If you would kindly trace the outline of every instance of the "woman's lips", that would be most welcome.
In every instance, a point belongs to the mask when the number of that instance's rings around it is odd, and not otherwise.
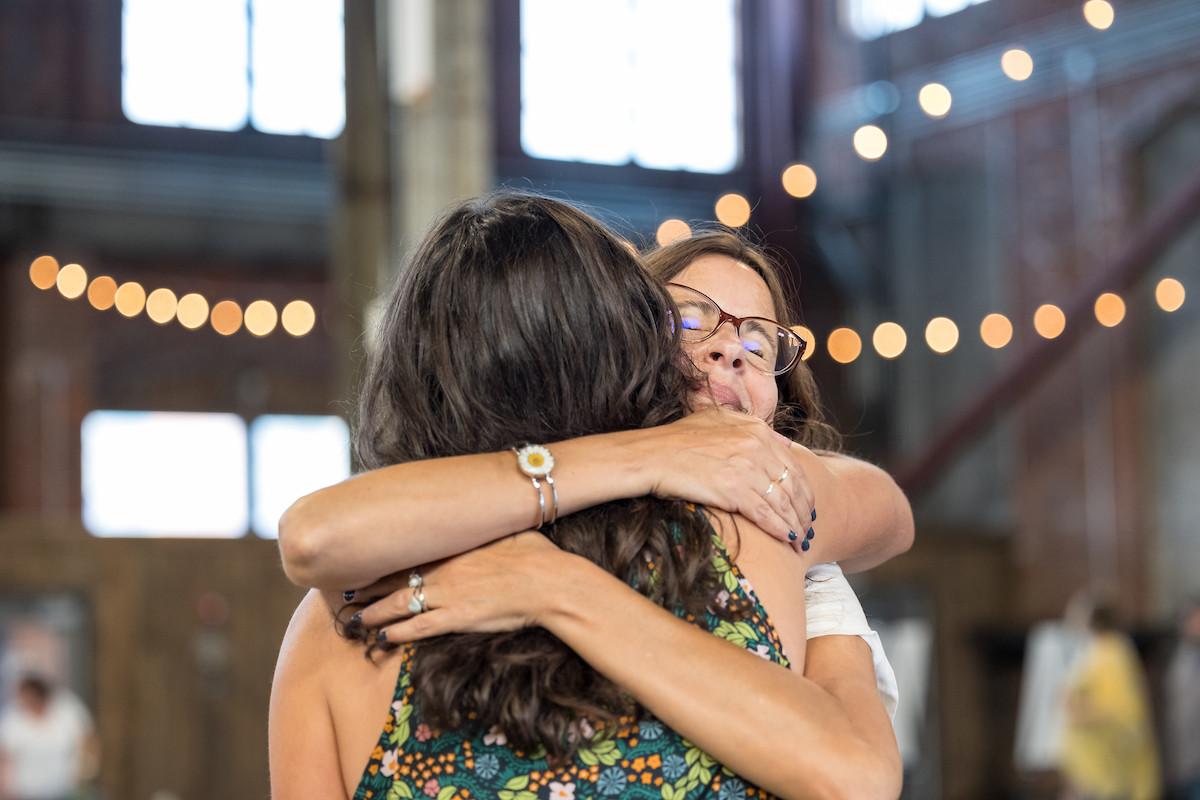
[[[727,406],[744,413],[746,410],[741,400],[736,393],[729,387],[723,384],[710,381],[709,388],[718,405]]]

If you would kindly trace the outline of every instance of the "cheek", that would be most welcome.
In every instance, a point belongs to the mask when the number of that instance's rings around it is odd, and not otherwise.
[[[754,371],[754,375],[747,375],[747,389],[749,393],[755,415],[768,423],[774,415],[778,402],[778,387],[774,378]]]
[[[713,364],[706,356],[705,342],[684,342],[682,345],[684,353],[694,366],[706,373],[711,371]]]

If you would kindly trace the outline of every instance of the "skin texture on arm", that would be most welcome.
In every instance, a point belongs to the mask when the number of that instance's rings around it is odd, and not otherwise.
[[[666,426],[580,438],[550,445],[556,461],[554,476],[562,515],[609,500],[650,494],[679,498],[741,514],[778,539],[787,539],[790,530],[802,538],[812,524],[825,533],[812,542],[823,560],[852,559],[852,568],[864,569],[908,548],[912,540],[911,510],[893,480],[881,469],[845,456],[820,456],[775,434],[765,423],[743,414],[710,407]],[[499,452],[399,464],[368,472],[299,499],[280,519],[279,540],[285,572],[295,584],[337,592],[364,587],[390,573],[453,555],[538,524],[539,505],[530,480],[517,469],[513,453]],[[764,500],[763,493],[787,467],[789,478]],[[810,518],[817,500],[820,514],[816,523]]]
[[[368,628],[402,616],[408,618],[386,627],[388,641],[415,640],[454,631],[497,631],[538,624],[551,631],[606,676],[623,687],[661,719],[736,772],[785,798],[894,798],[899,792],[901,771],[890,724],[878,695],[870,653],[865,644],[856,651],[851,644],[838,650],[813,643],[829,689],[799,673],[800,663],[813,664],[814,655],[804,658],[803,559],[741,519],[737,526],[737,563],[771,614],[788,656],[797,659],[796,670],[785,669],[679,619],[590,562],[559,550],[541,535],[527,532],[421,570],[430,611],[412,617],[402,606],[408,595],[402,591],[361,612]],[[728,518],[716,520],[725,536],[733,529]],[[875,712],[850,719],[872,703]]]
[[[839,454],[817,454],[800,447],[806,475],[818,500],[819,515],[814,524],[819,535],[814,537],[809,555],[812,563],[838,562],[846,574],[867,570],[907,551],[912,545],[915,533],[913,514],[907,499],[900,488],[886,471],[867,462]]]

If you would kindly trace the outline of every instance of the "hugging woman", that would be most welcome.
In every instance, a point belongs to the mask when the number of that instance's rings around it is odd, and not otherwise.
[[[808,459],[759,420],[720,407],[689,415],[705,380],[681,355],[680,310],[622,243],[577,209],[542,197],[499,195],[458,205],[433,226],[405,267],[385,312],[363,389],[357,446],[372,468],[443,458],[437,507],[428,520],[405,521],[448,536],[413,536],[412,566],[480,544],[478,495],[472,481],[454,477],[457,466],[492,464],[497,475],[480,479],[489,491],[506,480],[525,505],[497,503],[494,543],[418,570],[408,593],[419,611],[402,623],[420,643],[391,648],[338,635],[325,598],[313,591],[301,604],[285,638],[272,697],[271,742],[272,786],[276,797],[599,797],[722,797],[770,794],[786,797],[896,797],[901,769],[866,643],[856,636],[824,637],[805,644],[803,579],[813,557],[757,524],[794,531],[811,512],[812,489],[792,495]],[[569,496],[587,481],[565,466],[602,436],[654,430],[660,444],[703,433],[743,447],[744,481],[712,482],[713,505],[697,508],[669,489],[603,499]],[[570,439],[584,446],[551,445],[555,457],[576,453],[554,478],[561,505],[517,470],[511,449]],[[339,580],[378,556],[380,541],[346,542]],[[369,482],[363,507],[389,504]],[[614,476],[619,489],[646,476]],[[544,521],[540,531],[504,535]],[[455,539],[454,517],[467,519]]]

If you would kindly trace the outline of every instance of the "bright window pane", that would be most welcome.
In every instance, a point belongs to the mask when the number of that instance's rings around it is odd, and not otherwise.
[[[136,123],[236,131],[249,124],[266,133],[303,134],[330,139],[340,134],[345,122],[343,0],[125,0],[123,16],[123,105],[126,116]]]
[[[253,530],[261,536],[271,538],[278,536],[277,522],[288,506],[301,496],[346,479],[350,473],[349,433],[346,423],[340,417],[267,415],[255,418],[250,427],[252,462]]]
[[[252,126],[265,133],[301,134],[332,139],[343,130],[345,120],[343,8],[342,0],[252,0],[251,76],[250,113]]]
[[[740,156],[740,108],[736,0],[610,0],[566,3],[561,0],[521,0],[522,67],[522,147],[530,156],[614,165],[632,163],[651,168],[720,173],[734,169]]]
[[[123,18],[123,108],[128,119],[144,124],[224,130],[243,129],[247,120],[248,94],[248,24],[245,0],[125,0]]]
[[[860,39],[869,40],[897,31],[916,26],[927,16],[944,16],[987,0],[843,0],[842,7],[845,25]]]
[[[82,484],[84,525],[93,535],[105,537],[239,537],[248,530],[247,428],[240,417],[230,414],[106,411],[95,411],[85,417],[82,427]]]

